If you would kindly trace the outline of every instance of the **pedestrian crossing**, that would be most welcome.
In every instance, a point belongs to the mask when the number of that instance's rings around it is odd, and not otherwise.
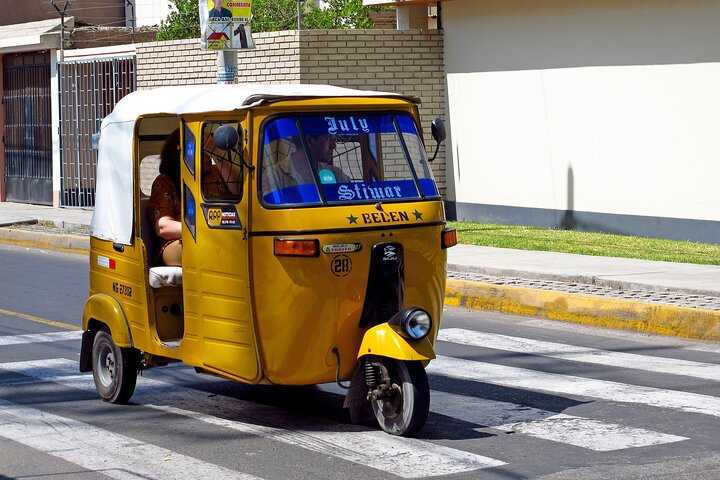
[[[358,427],[314,419],[310,429],[288,429],[280,426],[287,423],[283,412],[272,407],[259,405],[227,397],[219,396],[208,399],[207,393],[157,380],[141,378],[132,399],[143,406],[175,415],[182,416],[264,438],[270,439],[325,455],[331,455],[383,471],[391,466],[394,474],[406,478],[427,477],[459,473],[503,465],[502,461],[425,442],[416,439],[391,436],[379,431],[369,431]],[[0,364],[0,369],[90,392],[96,392],[92,376],[77,373],[77,364],[67,359],[54,359]]]
[[[298,418],[278,407],[219,395],[210,395],[205,391],[187,387],[159,376],[139,378],[133,401],[143,408],[162,415],[238,433],[271,442],[405,478],[426,478],[467,473],[472,478],[482,470],[512,466],[512,455],[487,455],[450,443],[421,438],[402,438],[320,417]],[[259,478],[253,473],[236,471],[82,422],[17,403],[17,398],[0,398],[0,436],[114,478],[189,478],[197,475],[249,479]],[[477,432],[520,435],[530,441],[549,442],[598,454],[686,442],[692,437],[623,422],[581,416],[526,405],[511,396],[486,398],[437,388],[431,391],[431,417],[434,429],[446,418],[469,425],[468,429]],[[713,418],[720,418],[720,397],[587,377],[580,374],[560,374],[441,355],[426,367],[432,384],[462,381],[585,401],[590,400],[629,405],[646,409],[649,415],[662,415],[668,411],[698,414]],[[614,351],[457,328],[441,330],[438,345],[449,344],[546,358],[572,365],[597,365],[694,378],[713,383],[720,382],[720,365]],[[59,358],[0,363],[0,392],[44,382],[95,394],[92,375],[78,373],[77,361]],[[0,346],[79,339],[77,331],[64,333],[0,337]],[[322,385],[321,390],[335,394],[345,393],[335,385]],[[165,367],[179,372],[185,367]]]

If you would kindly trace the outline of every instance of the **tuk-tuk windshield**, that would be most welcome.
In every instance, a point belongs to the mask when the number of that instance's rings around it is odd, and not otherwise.
[[[263,130],[264,146],[261,161],[261,198],[267,206],[337,204],[402,201],[439,197],[429,166],[423,143],[413,119],[409,114],[398,112],[343,113],[312,115],[292,115],[275,117],[265,123]]]

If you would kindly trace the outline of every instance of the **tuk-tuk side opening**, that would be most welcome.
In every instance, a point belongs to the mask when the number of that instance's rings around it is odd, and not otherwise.
[[[142,118],[137,121],[137,138],[136,151],[139,159],[138,176],[135,194],[138,199],[137,222],[136,227],[143,244],[147,274],[147,295],[149,307],[149,323],[157,340],[166,345],[173,345],[182,340],[184,332],[183,298],[182,291],[182,268],[162,266],[158,258],[164,241],[155,234],[154,217],[148,206],[153,183],[160,173],[161,152],[166,142],[179,127],[178,117],[174,116]]]

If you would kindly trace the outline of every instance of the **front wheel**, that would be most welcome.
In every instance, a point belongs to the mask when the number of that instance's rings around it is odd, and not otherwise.
[[[379,389],[374,389],[371,393],[371,407],[380,427],[386,432],[394,435],[409,436],[418,432],[425,424],[429,410],[429,386],[425,369],[419,361],[402,361],[383,357],[380,362],[386,381]]]
[[[138,360],[137,351],[131,348],[121,348],[115,345],[108,329],[104,326],[96,333],[93,344],[92,355],[93,376],[97,391],[102,399],[107,402],[120,404],[127,403],[133,394],[135,389],[138,370]]]

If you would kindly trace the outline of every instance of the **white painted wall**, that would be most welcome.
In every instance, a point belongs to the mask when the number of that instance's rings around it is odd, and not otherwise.
[[[454,190],[449,188],[450,199],[458,202],[720,221],[720,197],[717,193],[720,180],[720,27],[720,2],[707,0],[574,0],[570,2],[562,0],[451,0],[442,3],[451,141],[448,145],[454,160]]]
[[[146,26],[159,25],[161,21],[167,17],[171,10],[168,0],[134,0],[135,8],[136,27]],[[129,20],[131,12],[128,6],[126,9],[126,15]]]

